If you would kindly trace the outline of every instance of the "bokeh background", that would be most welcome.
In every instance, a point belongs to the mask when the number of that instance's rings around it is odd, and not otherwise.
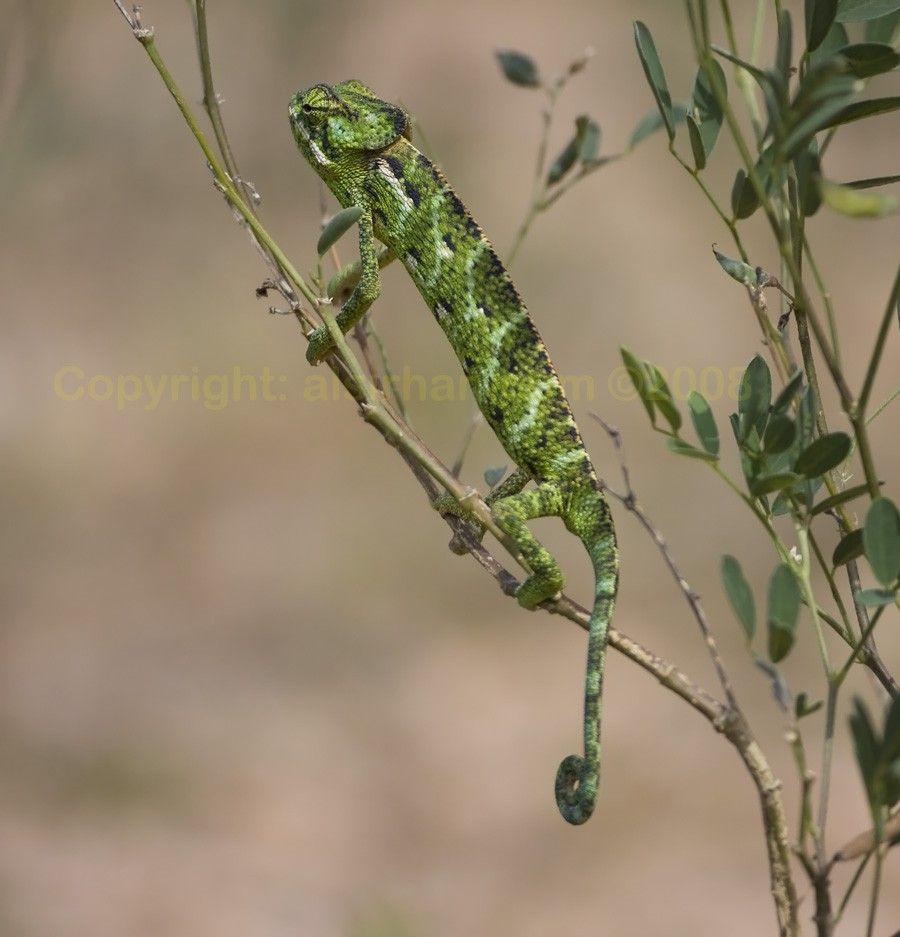
[[[6,937],[333,937],[481,935],[761,935],[775,932],[756,797],[736,755],[694,712],[620,655],[611,654],[606,692],[604,789],[595,819],[576,831],[560,821],[551,793],[558,758],[578,747],[584,635],[565,621],[520,611],[471,563],[446,551],[447,531],[398,459],[339,398],[315,399],[295,322],[270,316],[252,293],[265,270],[218,196],[178,112],[110,1],[1,4],[0,150],[4,511],[0,650],[0,932]],[[503,254],[530,196],[541,98],[502,80],[492,54],[498,45],[525,49],[551,74],[592,44],[598,55],[564,94],[551,150],[559,151],[576,114],[589,112],[603,125],[603,152],[617,152],[652,102],[635,54],[629,24],[640,17],[654,30],[676,99],[688,95],[693,71],[679,5],[660,2],[293,2],[209,3],[214,62],[227,122],[244,171],[262,193],[265,223],[304,270],[312,264],[320,214],[317,181],[295,152],[285,117],[288,96],[315,81],[359,77],[418,114],[441,164]],[[761,346],[745,296],[714,264],[709,245],[728,236],[658,136],[581,185],[536,223],[513,271],[563,374],[593,376],[595,391],[573,401],[601,473],[618,483],[616,459],[589,409],[622,428],[637,490],[706,604],[742,699],[795,811],[795,778],[768,685],[748,657],[717,580],[720,554],[738,554],[761,596],[773,559],[761,533],[701,465],[668,455],[620,380],[618,347],[624,343],[674,373],[681,398],[699,378],[725,427],[733,375]],[[898,218],[858,223],[821,211],[810,231],[840,314],[848,374],[858,383],[897,260]],[[623,578],[616,625],[715,689],[698,632],[647,536],[619,509]],[[388,269],[376,317],[397,368],[431,378],[460,372],[401,270]],[[897,172],[898,121],[885,116],[839,132],[826,164],[836,180]],[[144,15],[183,89],[199,104],[200,88],[186,3],[146,0]],[[68,399],[97,375],[93,397],[127,374],[213,377],[198,401]],[[841,715],[829,836],[834,848],[867,826],[867,814]],[[469,418],[468,400],[420,399],[413,379],[412,419],[438,452],[452,460]],[[806,626],[785,671],[794,690],[823,693],[813,641]],[[574,595],[589,593],[588,563],[557,524],[537,525],[565,563]],[[896,415],[889,411],[872,427],[881,472],[897,478]],[[900,927],[899,856],[889,857],[879,935]],[[480,431],[467,466],[469,480],[504,461],[496,441]],[[234,399],[234,369],[258,379],[269,369],[273,399]],[[724,142],[708,174],[726,200],[736,159]],[[893,335],[873,399],[884,398],[897,374],[898,345]],[[746,234],[759,264],[774,266],[766,231],[754,219]],[[900,646],[896,627],[881,629],[882,653],[897,668]],[[862,673],[852,683],[874,705],[883,699]],[[846,934],[862,933],[862,908],[848,911]],[[737,4],[740,36],[751,5]]]

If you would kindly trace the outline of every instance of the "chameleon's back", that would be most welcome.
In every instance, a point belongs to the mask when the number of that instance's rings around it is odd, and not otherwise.
[[[363,190],[372,207],[376,235],[400,258],[456,352],[481,410],[515,461],[539,478],[573,475],[590,470],[571,413],[556,371],[522,300],[490,242],[443,177],[442,173],[403,137],[373,159]]]

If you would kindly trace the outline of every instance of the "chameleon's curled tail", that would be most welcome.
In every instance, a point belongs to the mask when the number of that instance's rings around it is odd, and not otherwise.
[[[591,558],[595,577],[595,598],[589,622],[584,704],[584,756],[570,755],[561,762],[556,776],[555,791],[558,808],[566,821],[575,825],[583,824],[593,813],[600,780],[600,732],[603,680],[608,631],[613,611],[618,581],[618,557],[612,521],[607,503],[601,492],[592,488],[589,492],[580,493],[572,499],[569,517],[564,518],[568,527],[582,540]]]

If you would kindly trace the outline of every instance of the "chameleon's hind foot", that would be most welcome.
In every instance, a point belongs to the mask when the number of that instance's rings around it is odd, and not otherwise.
[[[310,333],[309,338],[309,342],[306,353],[306,359],[309,364],[315,365],[322,361],[326,356],[334,350],[335,346],[330,334],[324,326],[320,326]]]
[[[557,566],[555,570],[549,570],[543,575],[531,575],[521,584],[516,593],[517,600],[522,607],[528,610],[533,610],[544,601],[560,596],[564,583],[564,578],[560,569]]]

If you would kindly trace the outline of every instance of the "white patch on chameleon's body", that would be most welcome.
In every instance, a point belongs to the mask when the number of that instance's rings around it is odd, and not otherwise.
[[[378,159],[375,164],[376,170],[385,180],[393,191],[397,198],[398,207],[404,216],[410,212],[415,207],[412,199],[408,196],[403,187],[392,171],[388,163],[383,159]]]
[[[486,242],[479,239],[467,257],[464,268],[466,288],[466,306],[465,319],[470,320],[484,317],[483,308],[476,306],[474,294],[474,269],[476,261],[486,246]]]
[[[521,418],[510,428],[510,436],[515,439],[521,436],[521,434],[535,423],[541,403],[547,390],[553,387],[553,380],[546,380],[534,387],[529,396],[525,411]]]
[[[514,324],[512,320],[506,320],[497,325],[490,334],[491,348],[491,354],[482,370],[483,382],[486,385],[492,381],[495,373],[498,369],[500,364],[499,359],[499,355],[505,335],[512,328]],[[478,308],[479,313],[484,313],[483,307]]]
[[[558,471],[571,463],[584,459],[585,454],[582,449],[572,449],[555,457],[553,461],[554,466]]]
[[[407,267],[414,271],[418,268],[419,264],[415,257],[411,253],[407,253],[405,256],[404,261]]]
[[[441,262],[442,256],[440,252],[440,247],[446,247],[443,242],[441,234],[440,213],[443,200],[443,194],[439,192],[432,197],[430,205],[431,228],[435,251],[434,264],[426,284],[430,289],[434,286],[440,276],[442,266]]]
[[[311,153],[313,157],[319,165],[324,165],[330,162],[316,142],[312,139],[310,134],[306,127],[298,119],[294,124],[301,134],[309,146]]]
[[[447,316],[449,312],[445,306],[439,302],[434,305],[434,313],[436,317],[439,322],[446,316]]]

